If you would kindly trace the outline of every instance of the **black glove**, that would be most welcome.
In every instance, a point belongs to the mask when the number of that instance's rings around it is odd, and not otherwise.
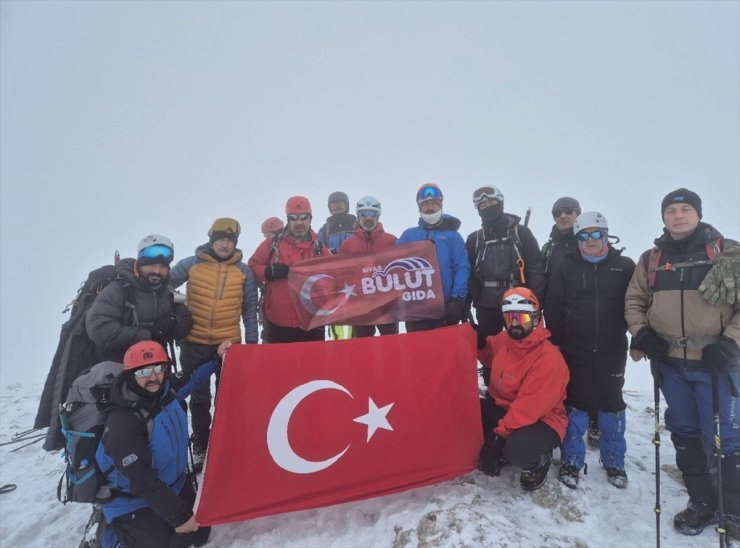
[[[669,350],[669,343],[660,338],[652,328],[646,326],[640,329],[632,339],[630,348],[642,351],[647,355],[649,359],[656,359],[665,356]]]
[[[465,318],[466,306],[465,300],[453,299],[446,304],[446,311],[444,319],[445,325],[452,325],[457,324]]]
[[[734,340],[728,337],[723,336],[718,342],[707,345],[703,348],[702,357],[703,365],[708,367],[721,369],[729,371],[737,369],[740,361],[740,348]]]
[[[153,323],[150,329],[153,340],[164,341],[172,339],[179,319],[172,313],[168,313],[158,317]]]
[[[485,434],[485,440],[479,456],[478,467],[484,474],[491,476],[499,476],[503,458],[503,451],[505,444],[505,439],[491,432]]]
[[[272,263],[265,268],[265,277],[267,281],[273,281],[287,278],[289,270],[289,265],[282,263]]]

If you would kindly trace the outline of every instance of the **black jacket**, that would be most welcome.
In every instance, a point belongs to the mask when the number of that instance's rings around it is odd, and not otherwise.
[[[96,298],[87,313],[85,322],[87,334],[97,347],[102,360],[121,361],[128,347],[139,341],[153,339],[150,328],[158,317],[173,313],[177,320],[173,336],[173,340],[181,340],[192,328],[192,319],[186,307],[182,304],[174,304],[172,293],[166,283],[157,290],[152,290],[143,279],[139,278],[134,272],[134,259],[122,259],[117,267],[121,280],[114,281],[107,285]],[[164,344],[168,341],[157,341]]]
[[[579,251],[566,255],[563,259],[552,264],[544,310],[546,325],[552,335],[550,340],[564,349],[575,348],[597,352],[623,352],[627,350],[627,325],[624,317],[625,295],[636,264],[610,246],[606,259],[598,264],[589,263],[582,259]]]
[[[578,241],[575,235],[570,231],[566,234],[561,233],[554,224],[553,226],[549,239],[542,248],[542,253],[544,264],[546,274],[549,276],[553,263],[562,259],[569,254],[575,253],[578,247]]]
[[[505,213],[500,219],[492,224],[484,223],[482,228],[468,235],[466,245],[471,268],[469,288],[475,308],[500,309],[502,295],[509,287],[524,285],[533,291],[539,298],[543,300],[546,286],[543,261],[537,241],[529,229],[519,225],[520,217]],[[517,262],[518,256],[517,249],[523,260],[526,283],[521,284]],[[496,287],[491,287],[490,282],[496,283]]]

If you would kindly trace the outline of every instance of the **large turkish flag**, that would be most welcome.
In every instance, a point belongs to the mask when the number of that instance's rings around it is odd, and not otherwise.
[[[425,332],[329,342],[232,346],[227,353],[218,392],[216,410],[196,516],[202,524],[213,525],[379,496],[438,482],[467,473],[475,468],[482,437],[477,381],[475,335],[470,325],[464,324]]]
[[[357,252],[307,260],[290,265],[288,281],[295,310],[304,331],[324,325],[375,325],[410,320],[438,319],[444,316],[444,298],[436,252],[433,242],[426,240],[397,245],[375,252]]]

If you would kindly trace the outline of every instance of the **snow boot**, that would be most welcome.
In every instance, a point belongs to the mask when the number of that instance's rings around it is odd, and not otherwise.
[[[690,536],[699,535],[707,526],[718,523],[718,515],[716,509],[711,508],[702,503],[696,502],[689,502],[686,508],[674,516],[674,527],[676,531],[682,534]]]
[[[567,487],[572,489],[576,489],[578,484],[579,478],[579,470],[575,466],[569,465],[561,465],[558,476],[558,480],[562,483]]]
[[[624,469],[616,468],[605,467],[607,475],[608,482],[616,487],[621,489],[626,488],[628,480],[627,475]]]
[[[522,470],[520,477],[520,486],[526,491],[533,491],[538,489],[543,486],[546,480],[552,459],[551,458],[551,451],[548,451],[542,458],[540,464],[534,468]]]

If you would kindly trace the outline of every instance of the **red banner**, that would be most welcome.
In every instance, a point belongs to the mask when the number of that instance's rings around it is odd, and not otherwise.
[[[470,326],[465,324],[425,332],[331,342],[232,346],[227,353],[218,392],[217,405],[196,516],[201,524],[214,525],[379,496],[439,482],[464,474],[475,468],[482,440],[476,366],[475,334]]]
[[[291,265],[288,280],[295,309],[304,330],[330,324],[373,325],[403,321],[441,318],[444,313],[444,297],[434,244],[430,241],[420,241],[395,246],[376,252],[349,253],[303,261]]]

